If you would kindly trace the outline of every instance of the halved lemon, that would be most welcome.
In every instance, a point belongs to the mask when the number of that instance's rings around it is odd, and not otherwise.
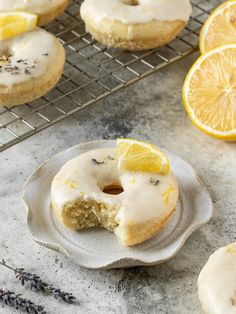
[[[165,154],[158,149],[153,145],[148,143],[132,139],[117,139],[117,151],[118,165],[118,169],[129,171],[136,171],[156,173],[165,175],[169,173],[169,161]]]
[[[28,31],[32,30],[36,27],[37,23],[37,15],[32,14],[24,12],[15,12],[11,13],[0,13],[0,40],[3,40],[11,38]]]
[[[183,100],[187,111],[193,123],[200,129],[211,136],[227,140],[236,140],[236,44],[231,44],[217,48],[199,57],[190,70],[185,80],[183,88]]]
[[[200,33],[199,45],[201,53],[203,54],[211,50],[224,45],[232,43],[236,43],[236,0],[231,0],[223,3],[223,4],[216,8],[206,21]]]

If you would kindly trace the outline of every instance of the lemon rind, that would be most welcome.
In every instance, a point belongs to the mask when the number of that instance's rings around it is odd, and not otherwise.
[[[124,142],[132,144],[138,144],[143,146],[150,150],[152,152],[160,157],[162,161],[160,172],[160,173],[167,174],[169,173],[170,169],[170,163],[168,158],[163,152],[153,145],[147,142],[133,139],[128,138],[124,139],[120,138],[121,139],[117,139],[117,145],[119,145],[119,143]],[[118,169],[120,169],[122,162],[122,157],[119,157],[118,162]]]
[[[205,133],[214,137],[227,140],[235,140],[236,138],[236,128],[231,131],[223,132],[214,130],[214,129],[208,126],[206,126],[198,119],[196,117],[194,113],[194,110],[189,106],[187,98],[188,93],[191,79],[196,70],[199,69],[202,62],[211,55],[226,50],[230,48],[235,48],[236,50],[236,43],[232,44],[228,44],[211,50],[203,55],[200,56],[194,63],[190,69],[184,81],[183,88],[182,96],[185,107],[188,114],[191,120],[195,126],[196,126]]]
[[[7,23],[6,25],[1,27],[2,31],[0,31],[0,40],[3,40],[12,38],[16,36],[18,36],[28,31],[30,31],[36,28],[37,24],[38,16],[34,14],[28,12],[22,11],[18,11],[16,12],[6,12],[0,13],[0,17],[15,16],[19,16],[23,19],[27,20],[28,24],[28,28],[24,31],[20,32],[15,32],[11,35],[13,36],[5,36],[5,34],[4,34],[7,28]]]
[[[210,15],[206,20],[200,32],[199,37],[199,49],[201,54],[204,54],[208,52],[210,51],[208,51],[206,52],[205,47],[205,40],[208,30],[209,26],[214,18],[219,15],[221,14],[221,12],[229,6],[233,5],[234,3],[236,6],[236,0],[230,0],[228,1],[227,1],[218,6]],[[214,49],[212,50],[214,50],[218,48],[218,47]],[[232,43],[227,43],[230,44]]]

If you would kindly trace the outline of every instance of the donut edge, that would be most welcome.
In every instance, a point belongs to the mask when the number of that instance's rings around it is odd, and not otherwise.
[[[64,0],[64,2],[60,5],[43,14],[39,14],[38,17],[38,26],[43,26],[51,22],[56,19],[59,15],[63,14],[65,10],[69,4],[69,0]]]
[[[83,16],[87,32],[91,34],[94,39],[108,47],[117,48],[130,51],[152,49],[160,47],[167,44],[176,38],[179,33],[183,30],[187,22],[183,21],[154,21],[144,24],[124,24],[120,22],[107,19],[103,19],[95,24],[91,18],[91,16]]]

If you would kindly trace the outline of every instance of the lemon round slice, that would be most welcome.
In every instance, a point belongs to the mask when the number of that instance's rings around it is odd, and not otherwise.
[[[32,30],[36,27],[37,23],[37,15],[32,14],[24,12],[15,12],[11,13],[0,13],[0,40],[3,40],[11,38],[28,31]]]
[[[200,33],[199,47],[202,54],[203,54],[211,50],[224,45],[232,43],[236,43],[236,0],[231,0],[223,3],[223,4],[216,8],[206,21]]]
[[[118,169],[122,170],[131,171],[136,171],[156,173],[165,175],[169,173],[169,161],[165,154],[155,147],[155,146],[148,143],[132,139],[117,139],[117,151],[118,165]]]
[[[236,140],[236,44],[230,44],[211,51],[200,57],[191,68],[185,80],[183,88],[183,100],[187,111],[193,123],[200,129],[211,136],[227,140]]]

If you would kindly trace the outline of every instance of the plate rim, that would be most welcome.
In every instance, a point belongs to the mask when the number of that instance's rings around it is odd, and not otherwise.
[[[23,186],[22,194],[22,198],[27,212],[27,227],[31,237],[35,242],[42,246],[65,255],[66,257],[78,266],[84,267],[88,269],[103,269],[118,268],[142,266],[148,266],[160,264],[176,256],[182,248],[189,237],[198,229],[202,226],[208,223],[212,217],[214,212],[214,207],[211,196],[199,177],[197,172],[193,166],[187,161],[180,156],[176,154],[163,149],[162,150],[168,153],[172,156],[175,156],[185,163],[190,167],[197,182],[201,187],[205,193],[209,201],[208,213],[207,217],[203,218],[198,222],[192,222],[178,238],[176,239],[179,243],[177,248],[173,250],[168,254],[164,257],[157,260],[150,260],[148,261],[143,258],[122,257],[118,259],[110,261],[110,260],[106,263],[97,260],[96,263],[91,263],[80,261],[71,253],[60,244],[62,243],[56,243],[53,241],[44,241],[37,235],[31,222],[33,217],[33,212],[25,199],[27,190],[30,184],[35,181],[36,178],[38,178],[38,174],[49,162],[63,154],[67,151],[72,149],[79,148],[89,145],[96,145],[110,142],[114,146],[115,141],[117,140],[110,139],[104,140],[89,141],[77,144],[66,149],[61,151],[49,158],[38,167],[35,170],[26,180]]]

